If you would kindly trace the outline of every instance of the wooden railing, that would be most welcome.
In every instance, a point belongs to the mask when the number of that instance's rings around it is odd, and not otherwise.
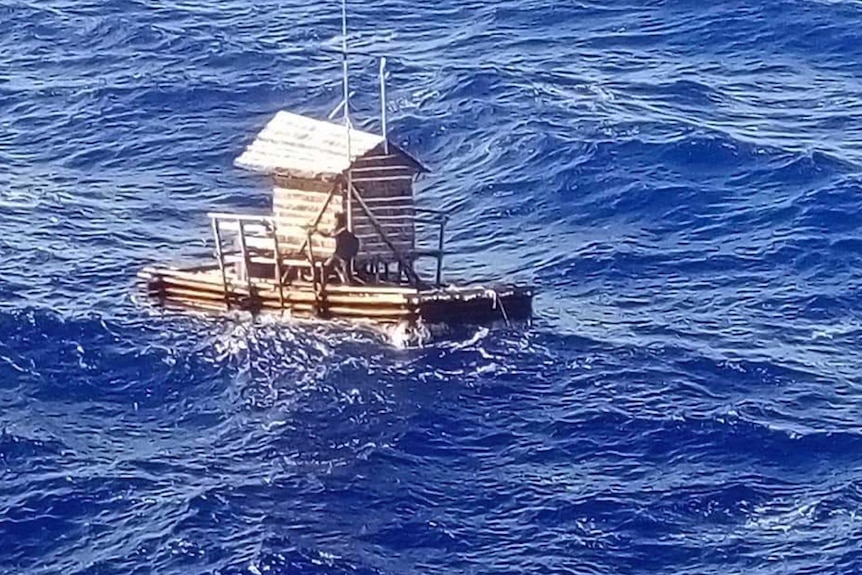
[[[249,293],[252,293],[251,268],[251,259],[248,247],[246,233],[250,232],[254,238],[271,238],[274,257],[275,272],[275,282],[278,288],[280,302],[283,306],[284,301],[281,260],[279,254],[278,236],[275,232],[275,225],[272,216],[240,214],[212,212],[207,215],[211,220],[215,244],[215,250],[226,294],[228,293],[224,251],[221,232],[226,229],[236,231],[240,249],[240,256],[243,266],[245,279]]]
[[[416,257],[432,257],[437,259],[437,265],[435,281],[438,288],[442,285],[442,274],[443,258],[445,254],[445,228],[450,216],[448,212],[427,208],[420,208],[416,207],[415,211],[417,215],[414,223],[422,225],[438,226],[437,233],[437,249],[417,249],[414,253]]]
[[[224,244],[223,232],[234,232],[238,241],[239,259],[243,266],[245,282],[250,291],[252,286],[251,275],[252,263],[261,261],[258,256],[252,256],[255,251],[271,252],[273,257],[265,256],[266,263],[274,263],[274,279],[279,291],[279,295],[283,300],[283,269],[284,265],[274,218],[268,215],[259,215],[212,212],[207,215],[210,219],[215,243],[215,252],[224,285],[227,286],[226,255]],[[426,249],[415,249],[408,262],[412,272],[412,260],[424,257],[436,258],[435,285],[442,286],[442,271],[445,252],[445,231],[449,216],[447,212],[433,209],[416,207],[414,221],[417,226],[435,226],[436,248]],[[311,267],[314,275],[317,271],[315,258],[308,238],[303,246],[309,248],[304,255],[309,260],[300,262],[291,260],[287,263],[288,267],[302,264]],[[317,285],[315,292],[320,289]]]

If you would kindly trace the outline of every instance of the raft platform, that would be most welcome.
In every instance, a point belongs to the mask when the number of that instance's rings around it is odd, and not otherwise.
[[[232,271],[228,271],[224,280],[218,265],[203,265],[184,269],[146,267],[137,276],[146,283],[146,293],[155,302],[166,307],[182,307],[214,312],[237,310],[258,314],[278,314],[290,317],[357,320],[371,320],[383,323],[415,323],[420,320],[427,324],[483,324],[498,321],[523,321],[530,318],[532,293],[528,288],[509,286],[466,286],[416,287],[383,283],[371,285],[330,285],[321,291],[310,281],[298,280],[286,285],[277,283],[274,279],[255,277],[244,280]]]
[[[278,112],[235,162],[237,166],[269,176],[274,182],[271,215],[209,213],[214,259],[187,267],[151,266],[140,271],[147,295],[158,304],[212,311],[239,310],[254,313],[279,313],[295,316],[435,324],[470,324],[530,319],[532,311],[532,289],[516,285],[454,284],[444,281],[445,230],[450,214],[416,205],[412,183],[428,169],[385,136],[354,129],[349,122],[343,126],[282,111]],[[360,246],[351,264],[353,278],[341,278],[325,262],[336,248],[330,231],[343,219]],[[425,257],[437,261],[433,278],[421,278],[415,263]]]

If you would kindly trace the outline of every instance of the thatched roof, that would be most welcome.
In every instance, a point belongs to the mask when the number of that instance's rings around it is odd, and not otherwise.
[[[318,120],[280,110],[235,162],[236,166],[265,174],[286,173],[315,178],[341,175],[346,171],[356,159],[369,154],[378,148],[382,149],[384,141],[383,136],[354,129],[350,130],[351,142],[351,161],[347,157],[347,147],[345,126]],[[394,149],[419,171],[427,171],[422,165],[396,146],[390,144],[390,154]]]

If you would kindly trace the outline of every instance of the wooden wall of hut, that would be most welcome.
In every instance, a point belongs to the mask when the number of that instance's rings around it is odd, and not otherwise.
[[[280,175],[276,175],[273,196],[273,215],[278,233],[281,252],[290,254],[298,253],[306,239],[306,227],[312,224],[325,204],[334,187],[338,187],[335,194],[321,217],[318,228],[325,231],[333,230],[335,223],[335,215],[345,209],[340,187],[337,182]],[[330,256],[334,248],[334,240],[315,234],[312,238],[312,248],[316,258],[324,259]]]
[[[405,257],[414,250],[415,239],[413,183],[417,167],[399,153],[385,154],[382,149],[376,149],[355,161],[352,167],[352,182],[390,243]],[[314,179],[293,175],[276,174],[273,195],[273,215],[278,231],[280,247],[283,253],[297,254],[306,240],[306,227],[313,224],[334,188],[336,192],[320,218],[317,228],[323,231],[333,231],[335,223],[335,215],[347,209],[346,188],[335,177]],[[357,201],[352,207],[353,229],[360,241],[360,250],[356,261],[398,262],[397,257]],[[335,246],[332,239],[316,234],[312,238],[312,246],[316,258],[326,259],[332,252]]]
[[[399,154],[386,155],[378,149],[354,162],[352,170],[353,183],[390,242],[404,255],[413,251],[415,243],[413,182],[416,172],[415,167]],[[392,251],[377,231],[371,220],[355,201],[352,210],[352,215],[355,232],[360,241],[360,253],[357,259],[393,262],[398,261]]]

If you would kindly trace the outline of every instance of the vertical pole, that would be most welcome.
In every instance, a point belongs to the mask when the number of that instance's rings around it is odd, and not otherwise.
[[[279,293],[279,300],[281,309],[284,310],[283,276],[281,262],[280,251],[277,230],[273,224],[274,255],[275,261],[275,267],[276,281]]]
[[[439,288],[442,283],[442,267],[444,244],[444,238],[446,219],[442,218],[440,224],[438,243],[437,264],[436,283]]]
[[[386,94],[385,74],[386,58],[382,57],[380,61],[380,81],[381,103],[381,121],[382,135],[384,139],[384,151],[387,156],[389,152],[387,130],[387,117]]]
[[[215,241],[216,253],[222,278],[226,309],[230,310],[230,296],[228,290],[228,285],[222,248],[218,218],[214,217],[212,219],[212,228]]]
[[[250,269],[250,263],[244,235],[244,224],[242,220],[238,220],[239,238],[242,259],[245,269],[245,275],[246,283],[249,294],[249,302],[250,304],[253,296]]]
[[[347,175],[348,184],[347,193],[347,227],[349,231],[353,232],[353,225],[352,210],[353,204],[352,199],[352,174],[351,167],[352,161],[351,138],[351,129],[349,113],[349,91],[348,68],[347,14],[346,5],[346,0],[342,0],[342,55],[344,106],[343,114],[346,133]]]
[[[318,272],[313,250],[311,232],[309,230],[307,237],[307,257],[311,265],[312,279],[312,284],[314,293],[315,305],[315,314],[320,317],[322,310],[321,298],[323,289],[322,286],[322,282],[324,279],[325,270],[321,269],[321,277],[319,282],[318,279]]]

